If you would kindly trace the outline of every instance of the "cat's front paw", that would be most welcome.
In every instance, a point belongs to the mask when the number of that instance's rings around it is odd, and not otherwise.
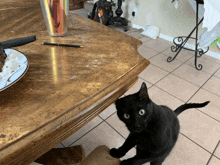
[[[119,149],[112,148],[110,151],[110,154],[112,157],[119,158],[123,157],[125,154],[119,151]]]

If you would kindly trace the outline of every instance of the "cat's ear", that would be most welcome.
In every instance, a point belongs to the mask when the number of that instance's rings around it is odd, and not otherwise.
[[[139,98],[142,99],[149,99],[149,97],[147,87],[145,83],[143,82],[140,89],[138,93]]]

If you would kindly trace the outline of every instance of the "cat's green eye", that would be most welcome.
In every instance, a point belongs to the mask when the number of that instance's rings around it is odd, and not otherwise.
[[[131,116],[127,114],[124,114],[124,117],[127,119]]]
[[[145,110],[143,109],[142,108],[139,112],[140,115],[144,115],[145,114]]]

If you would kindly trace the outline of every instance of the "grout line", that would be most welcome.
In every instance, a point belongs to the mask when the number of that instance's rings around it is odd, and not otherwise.
[[[200,86],[191,82],[190,81],[183,78],[171,72],[172,75],[176,76],[181,79],[185,81],[198,87],[200,87]]]
[[[220,143],[220,141],[219,141],[216,146],[209,159],[206,165],[208,165],[210,163],[211,159],[214,155],[215,152],[217,148]],[[219,158],[218,157],[218,159],[219,159]]]
[[[208,114],[207,114],[204,112],[196,108],[195,107],[196,110],[211,118],[220,123],[220,120],[216,119]]]
[[[149,58],[150,59],[156,56],[157,55],[158,55],[164,52],[170,48],[168,46],[168,48],[164,50],[161,52],[159,52],[155,55]],[[147,48],[148,48],[157,52],[156,50],[152,49],[151,48],[147,46]]]
[[[167,72],[169,73],[165,76],[161,78],[161,79],[154,83],[155,85],[157,83],[169,75],[171,72],[166,71]],[[165,70],[153,64],[150,64],[160,69],[164,70],[165,72]],[[137,76],[141,77],[143,80],[148,81],[146,80],[142,77],[139,75]],[[151,84],[153,84],[152,82]]]
[[[68,147],[72,145],[86,135],[97,127],[105,121],[101,121],[100,123],[91,129],[80,137],[76,140],[70,144],[69,143]],[[102,118],[101,117],[101,119],[102,119]]]
[[[108,118],[102,120],[106,121],[108,119],[116,113],[117,113],[117,111],[107,117]]]
[[[194,143],[209,153],[212,154],[212,153],[197,143],[184,134],[180,132],[180,134],[187,138],[188,139],[192,142]]]
[[[201,88],[204,90],[208,92],[212,93],[212,94],[217,96],[220,97],[220,95],[219,95],[208,90],[204,88]]]
[[[158,88],[168,94],[181,101],[185,103],[185,101],[181,100],[181,99],[173,95],[159,87],[154,84],[151,86],[154,86]]]
[[[194,56],[190,57],[189,59],[182,63],[182,65],[181,65],[172,71],[173,72],[179,68],[184,64],[186,64],[186,62],[187,62],[193,58]],[[180,53],[180,52],[179,51],[179,53]],[[179,55],[179,54],[178,53],[178,55]],[[175,56],[175,55],[174,54],[174,56]],[[171,60],[171,62],[172,62],[172,61]],[[190,65],[190,67],[191,67],[191,66]],[[192,66],[192,68],[193,68],[193,67]]]
[[[61,141],[61,145],[65,148],[66,148],[62,143]]]
[[[139,79],[141,79],[146,82],[152,85],[153,87],[153,84],[148,81],[147,81],[141,77],[138,76]],[[151,88],[151,87],[150,86],[150,88]]]
[[[201,70],[199,70],[206,73],[210,74],[212,74],[208,72],[203,69]],[[208,61],[212,62],[212,61],[208,59],[207,59],[204,57],[203,59],[206,61]],[[185,64],[191,67],[195,68],[195,64],[194,66],[191,66],[191,65],[187,63]],[[219,70],[219,67],[220,69],[220,64],[216,63],[218,62],[213,62],[214,63],[218,65],[219,65],[218,69],[217,70]],[[199,57],[200,58],[202,58],[202,57],[203,56]],[[193,55],[192,59],[194,57]],[[190,57],[190,59],[191,59],[191,58]],[[198,61],[197,62],[198,64]]]
[[[114,130],[121,136],[125,139],[127,138],[125,137],[121,134],[119,133],[121,132],[119,132],[112,126],[106,121],[104,122],[106,123]]]
[[[218,70],[216,70],[210,77],[206,82],[205,80],[205,83],[199,87],[199,88],[189,99],[186,103],[191,99],[192,99],[193,95],[194,97],[196,93],[198,93],[199,90],[209,81]]]
[[[220,160],[220,158],[215,155],[212,156]]]

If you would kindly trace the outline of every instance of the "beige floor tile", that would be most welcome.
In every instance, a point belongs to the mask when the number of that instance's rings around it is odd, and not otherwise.
[[[192,97],[193,98],[189,100],[189,103],[202,103],[206,101],[210,101],[210,102],[207,106],[200,109],[203,112],[209,115],[219,121],[220,121],[220,103],[219,99],[220,101],[220,96],[218,96],[203,89],[201,89]]]
[[[143,30],[141,29],[138,30],[133,32],[132,32],[128,35],[132,36],[134,38],[138,39],[142,37],[142,34],[141,34]]]
[[[216,156],[220,159],[220,143],[219,143],[217,148],[214,154]]]
[[[124,94],[127,95],[133,94],[139,91],[143,82],[145,82],[147,86],[147,88],[149,88],[153,85],[152,84],[148,82],[143,80],[140,78],[139,78],[137,82]]]
[[[206,149],[210,152],[213,152],[215,147],[218,142],[220,138],[220,122],[217,121],[211,118],[199,111],[195,109],[190,109],[186,111],[185,111],[181,114],[178,116],[180,123],[180,132],[182,133],[200,145]]]
[[[53,148],[64,148],[64,147],[61,143],[59,144],[55,147]]]
[[[211,74],[201,71],[199,71],[192,67],[186,64],[183,64],[183,65],[176,69],[173,73],[174,74],[196,85],[201,86],[211,77]]]
[[[208,165],[219,165],[220,163],[220,159],[217,159],[217,158],[213,156],[210,161]]]
[[[114,127],[114,129],[121,133],[121,135],[125,138],[127,138],[129,134],[129,131],[126,126],[118,117],[116,113],[114,114],[105,121],[108,123],[113,127]]]
[[[220,60],[213,57],[209,56],[205,54],[201,56],[206,59],[207,59],[216,63],[220,64]]]
[[[193,55],[191,52],[190,52],[186,50],[184,50],[182,49],[175,59],[171,62],[169,63],[171,63],[176,60],[178,61],[185,62],[194,56]],[[176,54],[178,52],[172,52],[171,49],[172,48],[168,49],[161,53],[163,54],[167,56],[167,57],[170,56],[173,58]]]
[[[158,52],[146,46],[147,43],[146,43],[142,44],[142,45],[138,47],[138,51],[140,55],[144,57],[146,59],[148,59],[156,55],[157,53],[158,55]]]
[[[150,97],[153,102],[158,105],[163,105],[167,106],[173,110],[174,110],[181,105],[185,103],[182,101],[181,101],[173,96],[162,90],[155,86],[154,86],[152,87],[148,90],[148,92]]]
[[[177,142],[170,154],[164,162],[163,165],[206,165],[211,155],[211,154],[206,151],[188,139],[184,136],[180,134],[178,138]]]
[[[131,24],[129,29],[131,33],[132,32],[138,32],[142,33],[144,31],[141,27],[141,29],[135,28],[132,27],[132,24]]]
[[[207,83],[201,88],[203,88],[218,95],[220,95],[220,78],[216,77],[211,77]]]
[[[63,141],[62,144],[66,147],[67,147],[75,141],[81,137],[92,129],[97,125],[103,121],[103,120],[99,118],[101,117],[96,116],[98,117],[96,117],[91,121],[81,128],[76,132]]]
[[[175,96],[181,100],[183,100],[185,102],[200,88],[195,85],[190,83],[172,74],[169,74],[169,75],[160,81],[156,84],[154,85],[156,86]]]
[[[153,84],[160,80],[164,77],[168,75],[170,73],[166,71],[165,71],[162,69],[158,68],[158,67],[151,64],[140,74],[139,73],[139,77],[140,77],[145,80],[151,83],[152,84]]]
[[[162,38],[159,38],[159,37],[155,40],[157,41],[164,44],[168,45],[170,48],[173,44],[173,42],[168,41]]]
[[[112,104],[101,113],[98,115],[102,118],[105,119],[117,111],[116,110],[114,103]]]
[[[101,145],[105,145],[111,149],[112,148],[117,148],[121,146],[124,142],[125,139],[121,136],[112,128],[105,122],[104,122],[102,123],[94,129],[80,139],[71,145],[72,146],[78,145],[82,144],[83,147],[87,157],[90,152],[91,152],[97,147]]]
[[[197,68],[200,63],[203,67],[202,71],[212,74],[220,67],[220,64],[217,63],[212,60],[209,60],[203,57],[203,56],[199,58],[197,58]],[[185,63],[195,68],[195,63],[194,65],[195,61],[194,63],[195,58],[194,57],[192,58]]]
[[[220,78],[220,69],[218,69],[218,71],[213,75],[215,76],[219,78]]]
[[[161,42],[158,40],[151,40],[146,43],[148,47],[149,47],[154,50],[158,52],[160,52],[164,51],[170,47],[170,45],[165,42]]]
[[[142,41],[142,44],[148,41],[152,40],[150,37],[142,35],[142,36],[138,39]]]
[[[169,72],[171,72],[182,64],[183,63],[176,60],[172,62],[171,63],[167,62],[167,56],[162,54],[159,54],[155,56],[150,59],[151,64],[153,64]]]
[[[87,10],[83,9],[79,9],[77,10],[72,10],[69,12],[74,13],[75,13],[87,18],[88,18],[88,14],[89,12]]]

